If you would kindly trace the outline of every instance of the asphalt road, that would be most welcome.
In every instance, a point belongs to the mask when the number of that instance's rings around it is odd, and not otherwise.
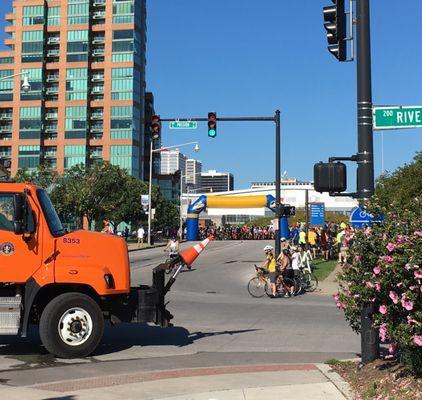
[[[153,326],[122,324],[115,327],[107,326],[103,341],[97,352],[90,358],[78,360],[57,360],[44,352],[35,329],[27,340],[0,336],[0,383],[16,386],[57,381],[74,378],[103,376],[117,373],[187,367],[227,365],[236,364],[323,362],[330,358],[353,358],[359,351],[359,337],[353,333],[344,320],[343,313],[336,309],[331,297],[319,293],[307,294],[288,299],[253,298],[248,294],[246,286],[254,271],[253,265],[263,259],[263,248],[267,241],[229,242],[211,242],[196,261],[191,271],[182,272],[168,295],[169,309],[174,315],[174,327],[165,329]],[[151,284],[152,269],[166,258],[162,248],[130,252],[132,284]],[[192,245],[185,243],[182,248]]]

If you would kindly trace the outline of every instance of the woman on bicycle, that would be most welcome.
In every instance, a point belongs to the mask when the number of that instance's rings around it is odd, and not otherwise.
[[[276,260],[273,254],[273,247],[270,245],[266,245],[264,248],[265,257],[266,257],[265,261],[261,264],[260,268],[266,268],[269,274],[270,283],[271,285],[272,295],[273,299],[277,295],[276,288],[276,282],[278,274],[276,266]]]
[[[169,254],[170,258],[173,258],[177,256],[179,251],[179,241],[177,237],[173,235],[168,242],[164,250],[164,252],[169,251]]]

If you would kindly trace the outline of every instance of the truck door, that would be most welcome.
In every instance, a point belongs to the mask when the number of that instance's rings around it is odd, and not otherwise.
[[[28,242],[24,241],[22,235],[18,235],[14,233],[14,210],[13,193],[0,193],[0,282],[26,282],[42,264],[42,247],[39,242],[40,229],[35,229],[34,215],[29,204],[29,225],[33,227],[34,233]]]

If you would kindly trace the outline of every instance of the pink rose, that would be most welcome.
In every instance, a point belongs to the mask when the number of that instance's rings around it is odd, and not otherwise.
[[[359,262],[361,258],[359,255],[356,255],[354,258],[355,262]]]
[[[387,235],[384,233],[382,236],[382,238],[384,241],[387,240]]]
[[[375,290],[379,292],[381,291],[381,284],[378,280],[376,283],[375,281]]]
[[[375,287],[373,283],[369,281],[365,282],[365,285],[369,288],[373,289]]]
[[[422,335],[415,335],[413,338],[414,341],[417,346],[422,346]]]
[[[394,354],[396,347],[395,343],[393,342],[391,342],[391,343],[388,350],[390,354]]]
[[[412,301],[411,300],[407,300],[403,299],[401,301],[402,307],[406,309],[407,311],[411,311],[413,309],[413,305],[414,305]]]
[[[389,252],[393,252],[395,250],[396,246],[394,243],[389,242],[386,247],[386,248]]]
[[[379,329],[379,335],[382,342],[385,342],[388,336],[388,332],[387,329],[386,324],[382,324]]]
[[[391,291],[389,292],[389,296],[395,305],[396,304],[397,304],[399,300],[399,297],[397,293],[393,291]]]
[[[389,256],[390,255],[385,255],[384,257],[383,255],[383,260],[388,263],[393,263],[394,260],[393,257]]]
[[[380,313],[384,315],[387,313],[387,309],[386,305],[380,305],[379,310]]]
[[[422,237],[422,231],[416,231],[415,230],[414,235],[418,237]]]
[[[418,270],[419,271],[414,271],[414,275],[416,279],[422,279],[422,271]]]
[[[396,284],[396,287],[402,287],[403,286],[403,282],[398,282],[400,283]]]
[[[373,268],[373,271],[375,275],[376,275],[380,274],[381,270],[380,266],[377,266]]]
[[[364,232],[364,233],[367,239],[369,237],[372,231],[373,230],[369,227],[367,227]]]
[[[338,302],[339,298],[339,294],[338,293],[334,295],[333,294],[334,301],[337,302]]]

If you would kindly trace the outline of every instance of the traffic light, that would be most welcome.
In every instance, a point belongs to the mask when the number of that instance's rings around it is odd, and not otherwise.
[[[215,138],[216,136],[216,119],[217,121],[216,113],[214,112],[209,112],[208,115],[208,136],[211,138]]]
[[[347,177],[346,166],[344,163],[336,162],[337,163],[332,162],[326,163],[320,162],[314,165],[314,187],[317,192],[324,192],[335,193],[344,192],[347,188]]]
[[[327,32],[328,51],[332,54],[341,62],[347,60],[347,45],[346,41],[347,33],[347,20],[345,10],[345,0],[331,0],[334,5],[332,6],[323,7],[324,25]]]
[[[154,115],[151,120],[151,125],[150,130],[151,128],[151,134],[153,139],[159,139],[161,131],[161,121],[160,116]]]

